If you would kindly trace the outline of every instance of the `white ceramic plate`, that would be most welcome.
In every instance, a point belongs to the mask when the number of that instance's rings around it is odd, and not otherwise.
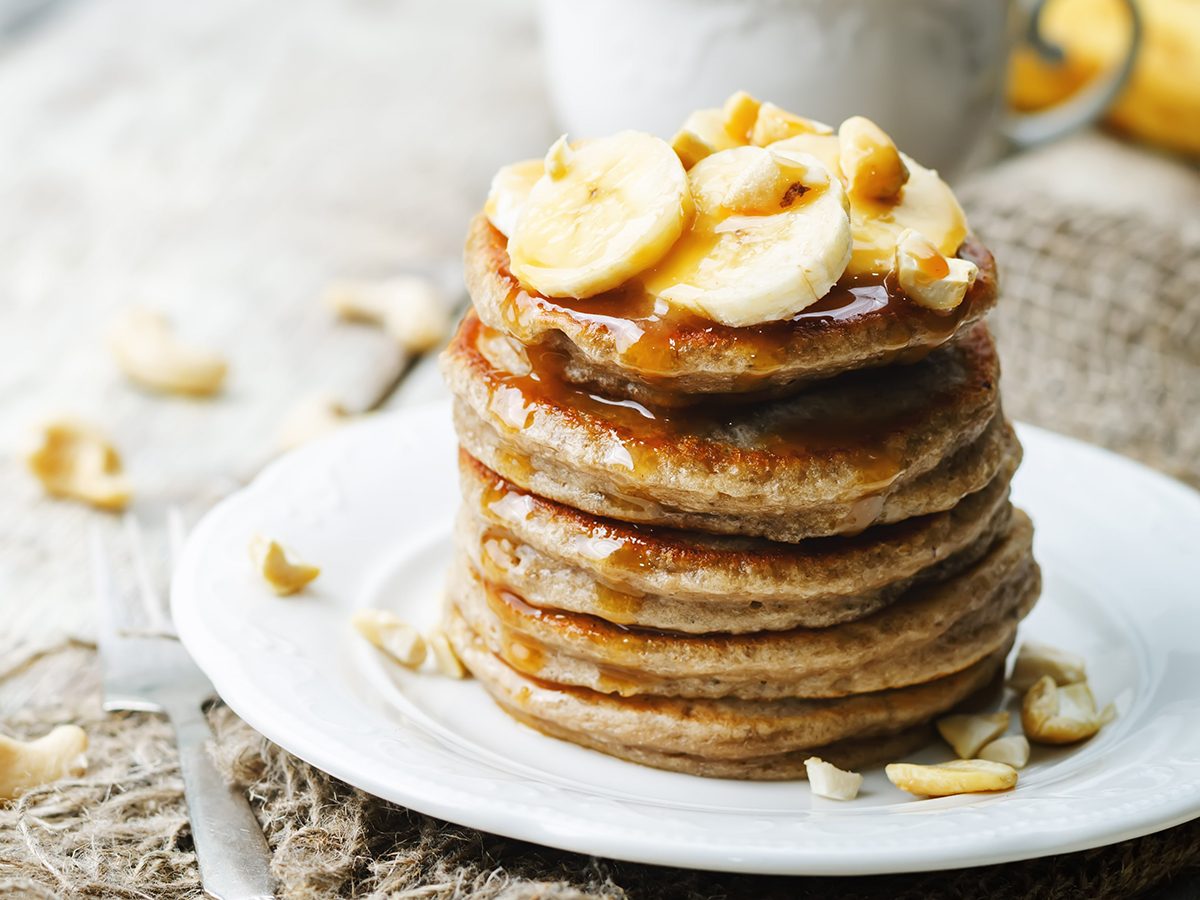
[[[173,585],[174,616],[185,644],[231,708],[269,738],[319,768],[378,796],[467,826],[575,851],[655,864],[778,874],[862,874],[962,867],[1084,849],[1148,833],[1200,816],[1200,496],[1167,478],[1107,452],[1031,427],[1020,430],[1027,452],[1014,491],[1037,525],[1036,553],[1046,573],[1043,598],[1021,632],[1086,655],[1098,701],[1115,700],[1120,716],[1088,744],[1064,750],[1037,749],[1015,792],[916,801],[891,786],[880,772],[869,772],[860,798],[847,804],[813,798],[805,782],[763,783],[711,780],[644,768],[543,736],[500,713],[478,684],[390,667],[348,627],[350,612],[360,606],[385,606],[418,623],[434,623],[449,552],[449,529],[458,500],[455,445],[447,405],[441,404],[353,425],[289,455],[210,513],[190,537]],[[275,598],[250,569],[246,544],[256,531],[272,535],[324,569],[312,589],[295,598]],[[947,759],[949,750],[933,748],[917,759]]]

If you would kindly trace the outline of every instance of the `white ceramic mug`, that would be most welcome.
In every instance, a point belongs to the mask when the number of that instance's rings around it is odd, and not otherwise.
[[[1023,37],[1048,56],[1057,52],[1038,37],[1037,22],[1044,0],[1021,6],[1017,0],[541,0],[540,17],[549,90],[562,128],[577,138],[635,128],[669,137],[690,110],[717,105],[739,88],[800,114],[836,124],[849,115],[860,114],[876,120],[914,159],[952,175],[997,152],[1006,142],[1026,146],[1052,139],[1094,119],[1106,108],[1127,79],[1137,48],[1141,28],[1133,0],[1126,0],[1134,27],[1125,62],[1075,97],[1044,112],[1020,115],[1005,113],[1004,92],[1009,55],[1015,43]]]

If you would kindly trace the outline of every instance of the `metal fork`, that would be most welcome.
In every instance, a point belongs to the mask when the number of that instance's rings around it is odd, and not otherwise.
[[[204,748],[211,732],[201,706],[215,695],[213,687],[178,640],[162,593],[156,589],[141,527],[132,515],[126,515],[123,523],[136,586],[136,602],[116,588],[112,558],[99,525],[92,532],[92,561],[99,608],[99,644],[104,673],[104,709],[165,713],[175,730],[186,799],[203,889],[220,900],[250,900],[273,897],[275,883],[269,872],[270,849],[244,795],[221,778]],[[183,519],[178,509],[171,509],[166,517],[172,567],[177,559],[184,539]]]

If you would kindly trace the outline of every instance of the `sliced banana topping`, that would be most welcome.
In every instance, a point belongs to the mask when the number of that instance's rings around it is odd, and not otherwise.
[[[614,288],[640,273],[655,294],[725,324],[743,326],[787,317],[811,304],[833,286],[828,275],[881,275],[894,271],[917,303],[941,311],[959,305],[977,274],[972,263],[955,259],[968,227],[952,191],[937,175],[900,152],[889,135],[869,119],[851,116],[834,129],[738,91],[720,107],[694,111],[668,144],[643,133],[627,132],[593,141],[569,143],[563,135],[542,158],[505,167],[494,176],[485,209],[489,221],[508,238],[511,272],[527,286],[551,297],[587,298]],[[692,228],[693,200],[703,194],[708,202]],[[850,243],[847,261],[843,262],[844,221],[848,212]],[[782,171],[799,158],[800,175]],[[716,270],[722,265],[732,266],[727,279]],[[818,235],[820,221],[828,222],[828,234]],[[766,149],[770,156],[742,152]],[[722,161],[700,169],[717,155]],[[732,174],[733,161],[744,168]]]
[[[873,199],[858,191],[849,192],[851,218],[854,241],[853,254],[846,274],[855,275],[887,272],[892,269],[895,250],[901,234],[909,228],[928,237],[944,257],[954,257],[967,234],[966,218],[953,193],[935,171],[922,166],[903,153],[898,153],[909,177],[894,200],[886,202]],[[802,134],[770,145],[770,149],[776,149],[809,153],[820,159],[827,169],[845,179],[841,158],[841,141],[837,135]]]
[[[534,185],[544,175],[544,162],[540,159],[523,161],[502,167],[493,177],[484,209],[484,213],[493,226],[507,237],[511,236],[518,217]]]
[[[672,139],[671,144],[687,170],[702,159],[714,153],[749,143],[764,105],[743,90],[729,96],[721,108],[712,108],[697,110],[689,115],[681,128]]]
[[[652,294],[726,325],[740,326],[781,319],[795,314],[826,294],[843,273],[851,251],[850,227],[843,188],[813,156],[747,146],[721,151],[704,159],[688,172],[688,180],[696,205],[696,221],[660,264],[644,276],[644,286]]]
[[[662,140],[640,132],[629,131],[583,143],[554,164],[562,169],[556,177],[547,172],[533,187],[511,233],[508,248],[511,272],[523,283],[548,296],[586,298],[615,287],[658,262],[677,241],[693,215],[687,175],[676,153]]]
[[[778,141],[804,134],[823,135],[833,135],[833,129],[824,123],[792,114],[770,102],[761,104],[750,135],[750,143],[759,146],[765,146]]]
[[[909,177],[909,171],[893,141],[878,125],[865,117],[857,116],[845,120],[838,129],[840,167],[850,194],[870,200],[891,203],[895,202]]]
[[[1097,710],[1094,698],[1087,683],[1081,682],[1059,687],[1052,676],[1044,675],[1027,691],[1022,704],[1022,726],[1026,736],[1035,742],[1055,745],[1073,743],[1090,737],[1115,717],[1115,709],[1111,703],[1101,711]]]
[[[900,286],[909,297],[922,306],[939,311],[950,311],[960,304],[977,277],[978,267],[971,261],[944,257],[930,239],[911,229],[906,229],[900,236],[896,246],[894,268]]]

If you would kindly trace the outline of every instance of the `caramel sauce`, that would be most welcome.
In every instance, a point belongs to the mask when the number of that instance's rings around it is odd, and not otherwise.
[[[576,635],[582,634],[595,642],[606,641],[605,654],[618,657],[622,664],[637,665],[642,637],[638,632],[652,633],[654,629],[634,628],[607,623],[592,616],[541,609],[530,604],[514,593],[484,581],[488,606],[498,619],[502,660],[521,674],[538,679],[545,671],[547,656],[553,652],[545,643],[523,631],[522,618],[555,619],[568,625]],[[620,664],[596,663],[599,675],[595,691],[626,696],[643,693],[648,684],[659,683],[660,679],[642,675]],[[567,686],[550,684],[558,690]]]
[[[622,365],[637,372],[651,382],[678,369],[677,360],[692,351],[717,345],[737,346],[747,361],[744,379],[748,386],[778,370],[805,351],[807,341],[816,333],[837,327],[839,323],[873,318],[882,325],[881,347],[896,353],[908,347],[919,334],[922,344],[939,343],[951,337],[972,311],[974,296],[971,291],[956,309],[946,312],[932,310],[910,301],[890,272],[843,277],[825,296],[789,319],[743,327],[727,326],[674,306],[646,291],[639,279],[589,299],[550,298],[525,288],[504,268],[500,273],[510,289],[499,307],[506,331],[526,345],[540,340],[539,322],[569,322],[577,331],[607,335],[615,345]],[[940,258],[928,263],[946,265]]]
[[[900,472],[902,461],[897,454],[894,439],[924,407],[897,409],[886,414],[870,416],[846,403],[836,410],[820,403],[821,391],[751,408],[753,419],[746,418],[746,405],[725,397],[684,408],[654,408],[630,399],[611,399],[568,382],[562,374],[568,359],[561,352],[539,345],[525,347],[519,372],[494,369],[490,376],[490,409],[500,426],[515,434],[529,428],[541,408],[554,408],[569,416],[585,416],[609,430],[611,440],[603,461],[639,476],[657,469],[659,453],[710,460],[720,447],[729,450],[714,466],[736,462],[767,468],[782,460],[841,457],[860,474],[860,489],[869,494],[887,488]],[[496,365],[496,360],[486,352],[489,344],[506,339],[471,315],[464,323],[463,339]],[[894,377],[870,370],[841,376],[845,383],[857,380],[883,390]],[[514,481],[527,483],[534,469],[528,458],[513,458],[511,467],[498,463]],[[623,495],[622,502],[637,502],[637,498]]]

